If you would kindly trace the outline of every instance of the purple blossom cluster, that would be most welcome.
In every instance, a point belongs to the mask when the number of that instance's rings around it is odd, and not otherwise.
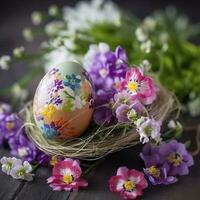
[[[180,175],[185,175],[189,174],[189,167],[191,167],[194,163],[193,158],[187,151],[184,144],[180,143],[179,143],[175,140],[173,140],[169,142],[163,142],[158,146],[153,146],[149,144],[146,144],[143,148],[142,153],[141,151],[140,156],[145,163],[145,167],[144,171],[145,173],[148,177],[150,182],[154,185],[163,184],[168,185],[166,184],[171,184],[177,182],[177,176]]]
[[[112,109],[109,104],[110,100],[112,99],[114,95],[117,91],[118,84],[125,76],[126,72],[128,69],[128,59],[126,53],[122,47],[117,47],[115,51],[111,51],[109,46],[105,43],[101,43],[97,46],[95,45],[91,45],[89,50],[85,56],[84,61],[84,66],[88,72],[93,82],[96,96],[95,105],[94,119],[96,123],[100,125],[104,124],[105,125],[110,123],[113,118]]]
[[[7,104],[1,104],[0,107],[0,144],[2,145],[6,143],[8,143],[9,146],[11,150],[11,154],[20,158],[25,161],[28,161],[34,163],[47,164],[51,158],[42,152],[29,140],[25,134],[25,131],[23,127],[23,122],[17,114],[11,112],[11,107]]]

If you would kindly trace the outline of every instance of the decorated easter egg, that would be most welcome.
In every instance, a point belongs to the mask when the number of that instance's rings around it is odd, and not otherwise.
[[[36,91],[33,103],[33,112],[35,121],[41,132],[46,138],[52,139],[76,137],[80,136],[85,131],[89,124],[92,116],[93,110],[92,84],[87,72],[83,69],[81,65],[75,62],[65,62],[55,67],[48,72],[43,78],[39,84]]]

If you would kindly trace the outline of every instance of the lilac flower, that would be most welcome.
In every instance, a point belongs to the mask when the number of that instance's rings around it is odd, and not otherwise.
[[[23,162],[19,159],[17,159],[14,157],[10,158],[12,157],[5,157],[5,156],[1,158],[0,162],[2,165],[2,171],[8,175],[10,175],[11,171],[15,166],[23,164],[21,163]]]
[[[43,165],[49,165],[51,158],[50,156],[41,151],[42,150],[37,149],[37,155],[36,153],[35,163]]]
[[[95,110],[93,116],[95,123],[99,125],[106,125],[110,124],[113,118],[112,111],[108,106],[104,106],[100,107],[96,109]]]
[[[0,125],[0,130],[4,135],[4,137],[6,140],[10,138],[11,137],[12,137],[16,134],[21,131],[21,128],[23,124],[21,119],[19,118],[17,114],[13,113],[8,115],[6,113],[5,117],[1,120]]]
[[[128,122],[129,120],[127,116],[127,114],[130,110],[130,106],[126,105],[127,104],[123,104],[119,106],[116,110],[116,115],[118,122]]]
[[[146,143],[149,142],[150,139],[156,141],[156,142],[160,142],[161,140],[160,136],[161,122],[159,121],[154,120],[153,118],[151,119],[147,117],[142,117],[136,121],[136,127],[138,132],[140,136],[140,140],[142,143]]]
[[[140,155],[145,164],[144,173],[148,176],[149,180],[153,185],[164,184],[166,185],[169,184],[175,183],[177,180],[177,178],[173,176],[169,175],[168,170],[169,169],[164,167],[166,166],[163,166],[164,159],[159,153],[159,147],[157,146],[152,146],[149,144],[145,144]]]
[[[128,68],[127,62],[128,62],[127,56],[125,52],[121,47],[117,47],[115,51],[115,52],[110,51],[110,50],[109,46],[105,43],[101,43],[97,46],[95,45],[91,45],[89,50],[87,53],[84,58],[84,66],[89,73],[95,87],[95,91],[101,90],[99,89],[106,91],[114,90],[115,92],[115,79],[121,78],[125,78],[126,71]]]
[[[27,161],[32,162],[35,160],[37,152],[37,149],[34,144],[30,141],[28,139],[24,134],[25,133],[19,133],[15,136],[10,138],[8,141],[9,146],[11,150],[11,154],[14,156],[20,157],[22,159]]]
[[[32,181],[33,180],[33,176],[35,176],[31,173],[33,169],[32,168],[32,167],[28,161],[24,161],[23,164],[19,165],[17,165],[12,169],[10,174],[13,178],[17,179],[21,179],[29,181]]]
[[[11,109],[11,108],[8,104],[4,103],[1,103],[0,106],[0,144],[1,146],[4,142],[5,138],[4,139],[5,131],[5,121],[6,117],[10,115]]]
[[[160,155],[165,158],[165,160],[164,165],[169,168],[169,173],[174,176],[177,175],[185,175],[189,174],[189,170],[188,168],[194,164],[193,158],[192,157],[187,151],[184,144],[180,143],[179,143],[175,140],[173,140],[168,143],[163,143],[160,145],[159,152]]]
[[[157,168],[159,167],[153,166],[150,167],[145,169],[144,168],[144,173],[148,176],[149,180],[153,185],[157,185],[162,184],[167,185],[172,184],[178,181],[178,179],[176,177],[168,175],[167,169],[163,167]]]

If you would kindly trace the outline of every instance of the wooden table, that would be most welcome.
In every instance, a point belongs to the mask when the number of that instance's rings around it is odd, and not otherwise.
[[[0,173],[0,200],[65,200],[69,199],[82,200],[109,200],[120,199],[118,195],[109,192],[108,185],[108,180],[110,176],[114,175],[119,166],[124,166],[141,170],[143,165],[143,164],[138,155],[141,150],[141,145],[110,155],[100,164],[95,169],[88,177],[89,187],[78,192],[53,192],[50,187],[46,184],[46,180],[51,174],[51,170],[47,168],[41,167],[36,170],[36,174],[33,182],[27,182],[15,180],[1,172]],[[30,50],[34,50],[37,45],[37,43],[27,45],[22,39],[21,34],[21,30],[24,26],[28,26],[30,22],[29,16],[31,11],[38,9],[46,9],[48,5],[56,2],[52,0],[48,1],[30,0],[10,1],[12,0],[1,0],[0,11],[0,54],[9,53],[15,46],[24,45]],[[141,199],[148,200],[200,200],[200,156],[195,156],[195,164],[191,169],[189,176],[185,176],[180,178],[178,183],[169,186],[149,187],[145,192]],[[152,1],[142,0],[138,1],[134,0],[127,0],[123,2],[122,6],[130,9],[140,16],[144,16],[153,10],[166,6],[170,2],[168,1]],[[188,5],[182,1],[169,1],[174,3],[181,9],[191,16],[194,21],[198,21],[200,19],[199,12],[199,3],[195,3],[195,1],[191,0]],[[20,76],[24,70],[24,66],[17,68],[13,68],[11,72],[0,72],[0,87],[7,85]],[[9,155],[9,150],[5,149],[0,149],[0,156]],[[195,134],[192,132],[185,132],[185,138],[190,138]],[[189,122],[185,122],[185,124],[197,124],[198,120],[189,119]],[[60,0],[57,2],[60,6],[66,4],[65,0]],[[74,4],[75,1],[70,0],[66,3]]]

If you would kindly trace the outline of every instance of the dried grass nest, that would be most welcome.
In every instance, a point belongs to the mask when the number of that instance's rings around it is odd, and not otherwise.
[[[130,128],[130,124],[118,124],[107,127],[99,127],[91,125],[86,132],[80,138],[67,139],[63,141],[52,140],[44,138],[39,129],[36,125],[34,121],[32,109],[32,101],[24,107],[25,125],[26,133],[31,140],[35,143],[37,147],[46,153],[52,156],[59,156],[75,158],[82,160],[90,160],[90,161],[99,159],[109,154],[120,150],[126,148],[136,145],[139,141],[139,136],[135,128]],[[151,105],[147,107],[147,115],[153,117],[157,120],[165,121],[169,114],[176,109],[174,105],[175,99],[171,93],[166,89],[160,86],[160,90],[156,101]]]

